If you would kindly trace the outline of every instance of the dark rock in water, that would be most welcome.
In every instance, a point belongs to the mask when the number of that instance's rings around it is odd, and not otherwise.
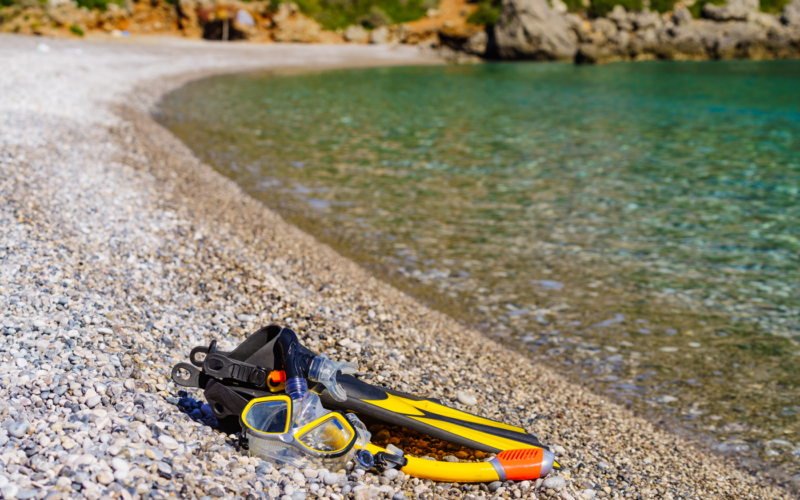
[[[572,60],[577,51],[577,37],[570,28],[565,17],[551,9],[546,0],[504,0],[501,14],[494,31],[494,40],[496,55],[502,59],[557,60]]]

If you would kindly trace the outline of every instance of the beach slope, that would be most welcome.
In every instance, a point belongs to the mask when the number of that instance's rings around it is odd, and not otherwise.
[[[716,458],[543,368],[390,287],[283,220],[195,158],[188,149],[149,117],[158,97],[195,77],[223,72],[257,69],[436,63],[411,47],[365,46],[227,45],[155,39],[149,43],[103,43],[0,36],[0,322],[0,488],[5,498],[104,498],[229,497],[338,500],[348,490],[359,500],[375,495],[387,498],[595,498],[778,499],[791,495],[760,474],[744,474],[733,459]],[[178,409],[178,388],[168,379],[173,364],[186,359],[191,348],[218,338],[225,348],[239,343],[248,333],[271,322],[293,327],[308,346],[338,359],[359,361],[364,377],[400,390],[439,398],[454,407],[529,429],[554,448],[565,468],[556,479],[487,488],[430,484],[406,478],[291,473],[239,455],[233,437],[215,432]]]

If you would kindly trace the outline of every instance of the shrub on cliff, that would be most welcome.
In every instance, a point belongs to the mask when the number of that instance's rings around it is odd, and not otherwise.
[[[471,24],[492,26],[496,24],[502,10],[502,6],[495,2],[495,3],[485,1],[478,4],[478,9],[469,16],[467,20]]]
[[[114,3],[121,6],[124,2],[121,0],[76,0],[78,7],[85,7],[90,10],[98,10],[102,12],[106,11],[109,4]]]
[[[592,0],[590,10],[590,14],[594,17],[603,17],[609,14],[613,9],[615,5],[621,5],[629,12],[642,10],[643,6],[642,0]]]
[[[697,0],[693,5],[689,7],[690,12],[692,13],[693,17],[697,19],[701,18],[702,14],[703,7],[707,4],[718,5],[724,5],[726,2],[726,0]]]
[[[650,9],[657,12],[662,13],[672,11],[677,0],[650,0]]]
[[[427,9],[438,5],[430,0],[294,0],[304,14],[315,19],[325,28],[330,30],[343,29],[350,25],[361,24],[369,28],[374,28],[388,24],[408,22],[421,18],[426,14]],[[276,7],[283,0],[273,1],[272,7]]]
[[[764,12],[776,14],[781,12],[787,4],[788,5],[792,0],[760,0],[760,10]]]

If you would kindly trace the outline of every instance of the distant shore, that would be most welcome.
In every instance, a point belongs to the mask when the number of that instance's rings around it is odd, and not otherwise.
[[[749,60],[800,59],[800,0],[667,0],[652,2],[613,0],[517,0],[491,1],[443,0],[400,3],[395,14],[408,22],[395,21],[376,5],[369,15],[344,19],[331,11],[313,9],[303,2],[218,0],[195,0],[139,2],[128,0],[96,0],[97,7],[88,9],[71,0],[51,0],[46,3],[27,3],[23,0],[10,0],[12,5],[0,8],[0,32],[49,36],[71,39],[126,39],[130,37],[172,36],[184,39],[263,44],[286,43],[416,46],[432,50],[440,57],[460,63],[496,60],[569,61],[581,64],[598,64],[623,61],[744,59]],[[429,2],[437,7],[424,9]]]
[[[168,40],[148,44],[92,42],[0,35],[0,193],[0,321],[4,334],[0,339],[0,415],[13,421],[0,432],[0,473],[4,497],[33,498],[39,490],[97,498],[113,493],[123,498],[164,498],[171,493],[192,497],[321,498],[441,498],[558,498],[562,500],[601,498],[792,498],[792,494],[766,475],[745,473],[733,459],[718,458],[583,389],[397,291],[280,218],[192,155],[188,148],[152,120],[149,113],[162,94],[200,76],[233,71],[440,63],[411,47],[380,45],[228,45]],[[528,428],[551,446],[566,469],[546,482],[467,487],[341,474],[331,486],[320,485],[317,472],[293,475],[241,457],[229,438],[194,422],[175,405],[178,388],[168,379],[172,365],[187,358],[189,349],[218,338],[223,344],[238,344],[245,335],[270,322],[294,328],[309,346],[336,359],[359,361],[361,370],[399,390],[427,395],[476,414]]]

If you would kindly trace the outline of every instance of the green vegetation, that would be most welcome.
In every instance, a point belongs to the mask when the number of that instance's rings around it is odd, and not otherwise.
[[[70,25],[68,30],[78,36],[83,37],[85,33],[84,32],[79,26],[75,25]]]
[[[118,5],[122,5],[122,0],[76,0],[79,7],[85,7],[90,10],[96,9],[104,12],[110,4],[114,3]]]
[[[480,3],[477,10],[469,16],[467,20],[469,23],[477,25],[488,25],[490,26],[496,24],[502,10],[502,6],[495,2],[484,1]]]
[[[409,22],[423,17],[428,9],[436,7],[438,2],[430,0],[295,0],[301,11],[305,14],[317,20],[325,28],[330,30],[343,29],[350,25],[359,24],[371,29],[390,24]],[[282,0],[273,1],[273,7],[277,7]]]
[[[564,0],[569,12],[575,13],[580,12],[585,10],[582,0]]]
[[[726,3],[726,0],[697,0],[689,9],[695,19],[701,17],[703,7],[707,4],[718,5],[722,5]]]
[[[628,11],[638,11],[642,10],[643,6],[642,0],[593,0],[590,10],[590,14],[594,17],[600,17],[605,16],[612,11],[615,5],[621,5]]]
[[[780,13],[783,9],[791,0],[760,0],[760,10],[764,12],[771,13]]]
[[[672,11],[674,7],[676,0],[650,0],[650,9],[657,12],[662,13]]]

